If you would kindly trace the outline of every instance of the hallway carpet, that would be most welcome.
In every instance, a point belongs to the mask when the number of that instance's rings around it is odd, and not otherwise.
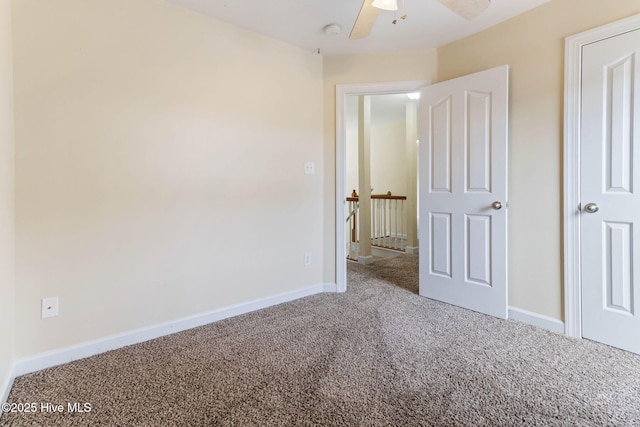
[[[417,296],[417,256],[406,255],[377,261],[372,267],[349,263],[348,293],[316,295],[17,378],[8,402],[38,404],[36,413],[5,413],[0,420],[1,426],[285,426],[290,425],[347,426],[513,426],[640,426],[640,356],[585,340],[575,340],[514,321],[504,321]],[[90,412],[68,413],[69,402],[90,403]],[[40,410],[43,402],[64,406],[62,414]]]

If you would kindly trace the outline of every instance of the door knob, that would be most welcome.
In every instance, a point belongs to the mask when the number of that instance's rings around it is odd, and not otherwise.
[[[492,204],[493,209],[498,210],[502,209],[503,206],[501,202],[499,201],[494,201]]]
[[[594,213],[598,211],[599,210],[599,206],[595,203],[589,203],[585,205],[584,210],[588,213]]]

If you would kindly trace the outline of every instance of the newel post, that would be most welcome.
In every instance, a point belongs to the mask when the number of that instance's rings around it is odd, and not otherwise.
[[[373,260],[371,245],[371,201],[370,154],[370,133],[371,111],[371,96],[358,96],[358,142],[359,186],[359,228],[359,246],[358,261],[362,264],[370,264]]]
[[[417,155],[418,151],[417,136],[417,102],[409,102],[406,106],[406,153],[407,175],[406,179],[407,185],[407,196],[405,213],[406,235],[406,245],[405,249],[406,253],[418,253],[417,218],[418,209],[417,204],[417,196],[418,192],[417,185]]]

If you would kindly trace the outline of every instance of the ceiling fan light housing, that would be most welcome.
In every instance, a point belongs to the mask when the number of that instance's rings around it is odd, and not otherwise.
[[[374,7],[379,8],[377,9],[388,10],[393,11],[398,10],[397,0],[373,0],[372,5]]]
[[[332,23],[334,24],[329,24],[324,27],[324,31],[326,35],[328,35],[332,36],[340,34],[341,30],[342,30],[340,26],[338,24]]]

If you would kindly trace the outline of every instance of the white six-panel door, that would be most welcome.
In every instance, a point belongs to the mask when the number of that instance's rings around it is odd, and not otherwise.
[[[636,267],[640,268],[639,228],[640,224],[640,143],[640,97],[640,29],[584,46],[582,54],[582,81],[580,165],[582,322],[582,336],[634,352],[640,353],[640,279]]]
[[[420,144],[420,235],[419,246],[420,295],[502,318],[507,318],[507,162],[508,65],[426,87],[422,90],[420,104],[419,136]]]

